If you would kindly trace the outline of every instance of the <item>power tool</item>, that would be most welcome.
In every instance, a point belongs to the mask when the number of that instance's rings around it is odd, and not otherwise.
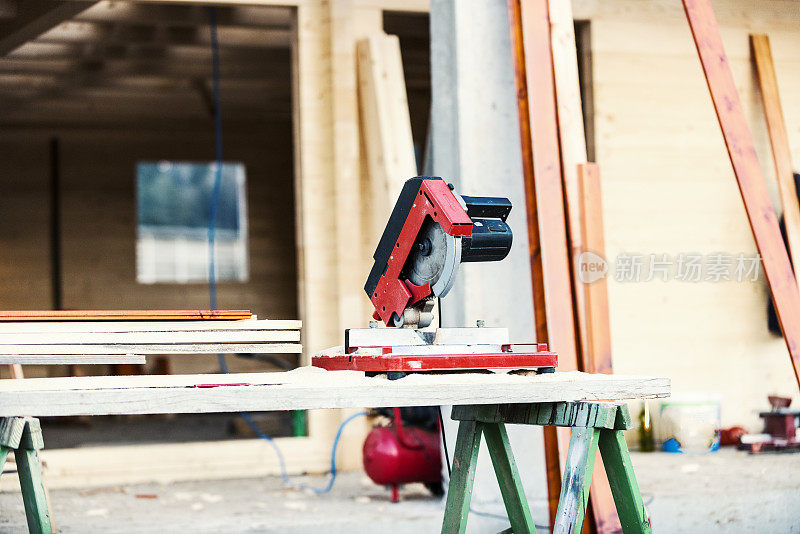
[[[330,370],[360,370],[369,374],[388,373],[390,379],[399,378],[410,372],[494,369],[534,369],[540,372],[553,372],[557,364],[557,355],[543,343],[510,344],[507,328],[487,327],[479,321],[476,327],[425,329],[433,323],[435,299],[445,297],[454,285],[459,265],[466,262],[500,261],[509,254],[514,236],[506,221],[513,206],[508,198],[460,196],[440,177],[417,177],[406,180],[373,256],[374,262],[364,288],[374,308],[372,328],[345,329],[343,346],[321,352],[312,358],[312,365]]]

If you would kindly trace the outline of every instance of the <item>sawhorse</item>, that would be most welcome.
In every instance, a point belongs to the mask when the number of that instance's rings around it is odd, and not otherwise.
[[[0,474],[4,465],[9,452],[14,452],[29,532],[37,534],[49,534],[53,532],[45,490],[42,479],[42,474],[38,451],[43,448],[43,440],[39,420],[34,418],[12,417],[0,418]]]
[[[463,533],[466,527],[481,437],[485,436],[488,449],[511,525],[510,533],[520,534],[537,532],[534,524],[506,432],[505,423],[518,424],[571,427],[572,431],[564,472],[554,533],[572,533],[581,531],[586,509],[595,457],[599,446],[617,510],[624,533],[650,533],[651,529],[634,473],[623,432],[633,426],[627,406],[623,404],[592,402],[558,402],[552,403],[454,406],[451,418],[460,421],[442,530],[442,534]]]

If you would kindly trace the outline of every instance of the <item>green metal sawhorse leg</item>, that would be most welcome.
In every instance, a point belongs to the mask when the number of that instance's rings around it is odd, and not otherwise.
[[[460,421],[442,530],[443,534],[463,533],[466,527],[481,436],[485,436],[488,448],[511,525],[511,532],[519,534],[536,532],[505,428],[505,423],[572,427],[572,432],[563,479],[554,533],[580,532],[585,515],[595,457],[599,448],[624,533],[650,533],[651,529],[633,470],[623,432],[633,425],[626,405],[612,403],[582,402],[561,402],[555,403],[454,406],[451,418]]]
[[[0,419],[0,474],[4,465],[9,452],[14,452],[29,532],[37,534],[49,534],[53,532],[42,475],[38,451],[43,448],[43,440],[39,420],[34,418],[10,417]]]

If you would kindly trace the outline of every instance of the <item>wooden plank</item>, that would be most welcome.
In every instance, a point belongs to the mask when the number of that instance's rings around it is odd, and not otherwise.
[[[762,259],[764,270],[791,360],[796,380],[800,386],[800,294],[770,199],[739,97],[725,53],[710,0],[682,0],[728,152],[744,203],[755,241]]]
[[[793,173],[792,159],[785,121],[783,115],[775,70],[768,36],[763,34],[751,34],[750,39],[759,82],[762,103],[764,110],[776,174],[776,178],[782,206],[789,251],[796,278],[800,265],[800,211]]]
[[[612,370],[612,362],[607,281],[606,276],[601,276],[594,280],[586,279],[586,283],[580,283],[585,289],[584,311],[586,335],[584,350],[585,372],[610,374]],[[583,251],[595,254],[601,258],[605,258],[605,250],[602,196],[598,164],[593,163],[578,165],[579,186],[581,214],[580,221],[584,242]]]
[[[42,478],[41,464],[37,449],[19,449],[15,451],[15,456],[29,533],[44,534],[49,534],[53,532],[47,502],[46,494]]]
[[[594,428],[573,428],[565,468],[556,519],[553,529],[553,534],[573,534],[583,527],[590,486],[598,444],[598,438],[602,431]]]
[[[16,449],[19,445],[21,439],[25,428],[25,419],[21,417],[12,417],[0,420],[0,446],[12,449]]]
[[[559,141],[563,179],[564,200],[566,208],[569,243],[569,256],[579,343],[580,364],[579,369],[588,371],[586,356],[581,349],[585,346],[586,331],[584,327],[586,323],[584,302],[585,298],[585,288],[579,281],[579,267],[577,259],[584,249],[583,231],[580,224],[581,218],[578,166],[587,162],[587,154],[578,66],[578,61],[571,0],[549,0],[550,32],[557,110]]]
[[[534,307],[537,340],[549,343],[552,349],[559,353],[559,368],[563,370],[578,369],[567,241],[555,95],[547,0],[537,0],[520,5],[519,0],[509,0],[509,14],[513,60],[515,68],[523,159],[523,176],[525,183]],[[562,436],[561,447],[554,429],[546,426],[544,433],[550,519],[554,521],[561,486],[559,456],[566,454],[566,435]]]
[[[651,530],[647,512],[644,506],[627,447],[623,431],[600,431],[599,446],[601,455],[605,463],[605,467],[623,530],[626,534],[630,533],[649,534]]]
[[[362,196],[371,200],[364,205],[363,219],[363,241],[368,260],[379,238],[402,186],[406,180],[417,175],[415,155],[407,97],[398,36],[379,33],[358,41],[357,46],[360,130],[368,172],[362,178]]]
[[[4,355],[0,354],[0,364],[23,365],[63,365],[82,364],[146,364],[146,359],[144,355],[132,354],[120,354],[116,355],[102,354],[91,354],[87,355],[83,354],[66,355],[60,354],[22,354]]]
[[[83,321],[65,322],[0,322],[0,335],[19,333],[114,333],[137,332],[197,332],[243,330],[263,331],[268,330],[299,330],[303,322],[295,320],[258,320],[246,319],[231,321],[220,320],[208,321]]]
[[[512,531],[520,533],[535,533],[536,529],[510,444],[507,432],[504,424],[499,423],[495,424],[483,424],[483,431],[487,446],[501,491]]]
[[[544,276],[538,218],[538,211],[534,177],[531,119],[527,83],[520,0],[508,0],[509,18],[511,30],[511,38],[512,60],[514,65],[521,144],[523,178],[525,187],[528,243],[533,297],[534,319],[536,339],[541,342],[547,342],[549,338],[545,300]],[[560,470],[558,454],[558,437],[553,427],[545,427],[543,431],[546,473],[548,492],[548,505],[550,520],[554,518],[558,503],[557,489],[560,485]]]
[[[463,421],[459,425],[453,461],[442,528],[442,534],[463,534],[466,530],[467,523],[482,434],[484,424],[474,421]]]
[[[584,284],[578,272],[575,284],[582,287],[584,296],[583,302],[584,310],[581,316],[584,322],[580,325],[585,334],[581,336],[584,372],[611,374],[612,370],[611,345],[607,285],[606,277],[602,276],[594,280],[587,278]],[[583,251],[605,258],[604,230],[599,169],[595,163],[578,164],[578,178],[581,233],[583,237]],[[621,528],[601,457],[597,458],[594,464],[589,504],[591,513],[591,519],[598,534],[618,532]],[[582,264],[588,266],[590,262],[586,261]]]
[[[212,353],[257,353],[262,354],[285,353],[299,353],[303,349],[299,343],[195,343],[193,344],[113,344],[79,345],[58,344],[44,345],[0,345],[0,355],[17,355],[21,354],[36,355],[88,355],[141,354],[189,354]]]
[[[271,342],[280,341],[284,342],[300,340],[300,332],[293,330],[276,331],[250,330],[229,330],[225,331],[141,332],[111,333],[96,332],[78,333],[6,333],[0,334],[0,346],[7,345],[26,345],[73,344],[78,345],[101,344],[177,344],[194,343]]]
[[[113,384],[113,388],[89,389],[63,389],[67,379],[32,379],[21,381],[0,381],[0,418],[18,415],[50,416],[119,414],[235,412],[245,410],[259,411],[330,408],[351,408],[367,406],[401,406],[555,402],[579,400],[620,399],[663,396],[669,395],[669,380],[659,378],[594,375],[579,373],[558,373],[549,376],[489,375],[468,373],[447,375],[413,375],[400,380],[389,381],[384,377],[365,377],[361,372],[328,372],[309,367],[286,373],[244,373],[227,375],[161,376],[157,387],[127,387],[141,381],[141,377],[130,376],[108,377],[92,377],[92,384]],[[36,381],[34,390],[24,383]],[[79,385],[83,377],[70,379]],[[211,387],[232,380],[228,385]]]
[[[252,313],[248,310],[41,310],[35,311],[29,310],[21,311],[0,311],[0,321],[116,321],[145,320],[218,320],[248,319],[252,318]]]
[[[571,427],[586,427],[606,429],[616,429],[616,416],[619,404],[610,403],[568,402],[570,403],[541,403],[533,405],[504,404],[492,406],[454,406],[451,417],[456,420],[476,420],[488,423],[526,424],[533,425]],[[619,430],[628,430],[626,427]]]

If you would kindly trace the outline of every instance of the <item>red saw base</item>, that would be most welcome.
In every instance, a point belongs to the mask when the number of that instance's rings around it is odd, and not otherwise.
[[[368,372],[398,372],[465,370],[500,369],[532,369],[557,367],[558,357],[556,353],[544,351],[535,352],[508,352],[473,354],[451,354],[411,355],[395,353],[379,355],[367,355],[347,354],[331,356],[316,356],[312,358],[312,365],[329,370],[352,370]]]

